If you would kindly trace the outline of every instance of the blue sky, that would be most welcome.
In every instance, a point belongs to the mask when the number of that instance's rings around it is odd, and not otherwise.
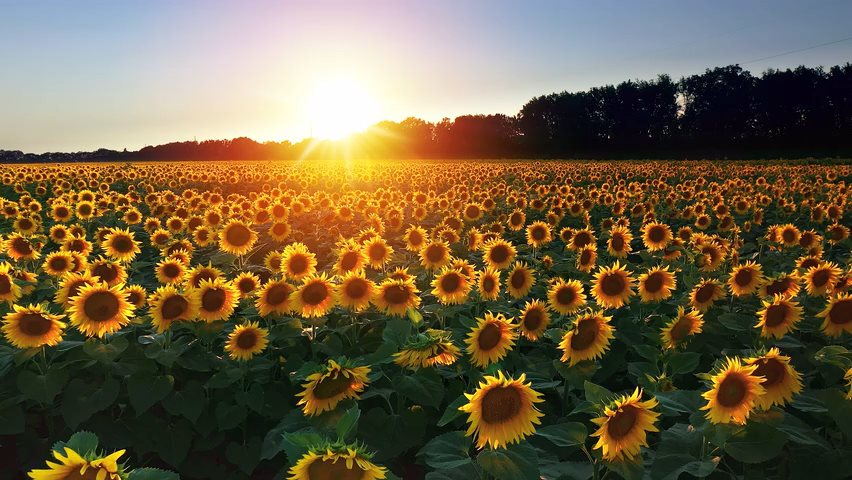
[[[662,72],[677,77],[715,66],[739,63],[756,74],[770,67],[832,65],[852,61],[852,40],[762,61],[749,61],[852,36],[852,1],[543,1],[274,1],[0,1],[0,148],[35,152],[88,150],[99,147],[137,149],[145,145],[196,138],[230,138],[243,135],[262,140],[298,139],[309,135],[304,102],[318,82],[341,77],[353,79],[375,99],[381,117],[396,120],[415,115],[432,121],[467,113],[516,113],[532,96],[563,90],[575,91],[632,78],[652,78]]]

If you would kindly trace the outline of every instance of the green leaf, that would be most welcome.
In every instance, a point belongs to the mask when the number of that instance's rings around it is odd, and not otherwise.
[[[176,473],[169,471],[153,468],[138,468],[140,469],[135,469],[128,475],[128,480],[180,480],[180,476]]]
[[[257,437],[253,438],[245,445],[234,442],[228,444],[225,451],[225,455],[228,461],[238,466],[240,470],[247,475],[251,475],[257,465],[260,461],[260,441]]]
[[[86,341],[83,345],[83,351],[91,357],[103,363],[112,363],[122,353],[126,350],[129,345],[127,338],[123,335],[119,335],[111,337],[108,342],[93,338]]]
[[[615,394],[606,388],[589,381],[584,381],[584,390],[585,400],[593,404],[600,406],[607,404],[615,397]]]
[[[836,389],[826,389],[813,392],[823,403],[827,408],[829,416],[837,423],[843,433],[848,437],[852,437],[852,407],[850,407],[850,401],[845,397],[844,393]]]
[[[360,417],[361,412],[359,408],[356,404],[345,412],[336,425],[336,430],[338,437],[345,439],[353,428],[357,426],[357,422]]]
[[[412,375],[403,374],[395,378],[393,383],[398,392],[416,404],[426,405],[437,408],[441,403],[444,393],[443,383],[441,377],[432,369],[423,369]]]
[[[17,435],[23,433],[25,430],[25,418],[23,410],[20,405],[13,404],[4,408],[0,408],[0,435]]]
[[[440,470],[447,470],[457,468],[463,466],[472,462],[469,453],[471,442],[470,438],[466,436],[463,431],[455,431],[440,435],[434,438],[421,448],[417,455],[423,458],[424,462],[431,467]]]
[[[826,450],[830,448],[829,443],[817,433],[814,428],[795,416],[785,412],[783,420],[780,424],[776,425],[777,429],[785,433],[791,441],[803,445],[808,445],[820,447]]]
[[[87,431],[81,431],[73,434],[65,444],[65,446],[69,447],[82,456],[85,456],[97,450],[99,442],[97,435]]]
[[[181,415],[194,424],[197,422],[208,402],[202,384],[195,380],[191,380],[179,391],[173,391],[171,395],[161,401],[172,415]]]
[[[235,428],[241,424],[247,415],[246,409],[236,404],[230,404],[226,402],[221,402],[216,405],[215,411],[215,415],[217,422],[219,431],[226,431]]]
[[[644,475],[644,468],[641,455],[634,458],[634,459],[615,462],[604,462],[607,468],[619,474],[624,480],[641,480]]]
[[[753,325],[753,322],[747,315],[735,313],[724,313],[717,317],[718,322],[728,329],[734,331],[749,331]]]
[[[466,396],[462,394],[449,404],[445,411],[437,423],[437,426],[442,427],[450,423],[463,413],[458,409],[469,401]]]
[[[295,464],[303,455],[309,451],[311,447],[321,444],[323,439],[320,435],[308,429],[302,431],[293,433],[283,433],[283,448],[290,463]]]
[[[702,356],[698,353],[692,352],[674,352],[669,358],[669,362],[668,364],[671,370],[672,374],[683,374],[692,373],[697,367]]]
[[[68,371],[61,369],[49,369],[46,374],[42,375],[29,370],[24,370],[19,373],[16,380],[16,384],[19,390],[28,398],[45,405],[52,404],[56,396],[60,393],[67,382],[69,377]]]
[[[484,471],[496,478],[503,480],[519,480],[538,479],[540,475],[537,451],[527,441],[504,449],[484,450],[477,457],[477,463],[482,467]]]
[[[787,441],[787,436],[775,428],[763,423],[751,422],[747,426],[734,434],[724,443],[724,450],[735,459],[744,463],[760,463],[771,459],[779,455]]]
[[[284,434],[290,432],[294,432],[306,427],[307,423],[300,410],[293,410],[276,426],[267,432],[264,438],[261,448],[261,459],[271,459],[284,450]]]
[[[225,368],[211,376],[206,385],[209,389],[219,389],[227,387],[231,385],[243,377],[244,373],[245,373],[243,369],[234,367]]]
[[[392,318],[387,321],[383,332],[382,337],[385,342],[400,346],[404,345],[408,339],[411,331],[411,321],[400,318]]]
[[[113,405],[118,396],[120,388],[119,382],[112,378],[108,378],[101,384],[88,383],[78,378],[73,378],[63,391],[60,410],[69,428],[76,429],[83,422],[87,420],[95,413],[108,408]]]
[[[137,416],[143,414],[155,404],[162,400],[172,391],[173,385],[173,378],[168,376],[154,376],[148,373],[138,373],[128,377],[128,391],[130,402],[136,412]]]
[[[659,403],[663,414],[676,415],[683,413],[689,414],[698,411],[702,403],[701,392],[689,390],[675,390],[667,392],[655,392],[655,397]]]
[[[584,424],[577,422],[566,422],[564,423],[550,425],[540,428],[536,431],[536,435],[546,438],[555,445],[561,447],[574,447],[579,445],[583,445],[588,435],[588,431]]]
[[[661,433],[661,442],[655,447],[656,453],[650,472],[652,478],[664,480],[677,480],[684,471],[695,477],[704,478],[714,471],[717,464],[708,458],[700,458],[702,444],[704,440],[702,432],[685,424],[677,424]]]

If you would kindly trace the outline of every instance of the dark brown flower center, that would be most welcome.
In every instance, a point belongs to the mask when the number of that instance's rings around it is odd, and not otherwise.
[[[534,331],[540,327],[544,320],[544,314],[542,310],[537,308],[534,308],[527,311],[523,318],[524,326],[528,331]]]
[[[363,298],[367,294],[368,290],[368,284],[366,280],[358,278],[349,280],[345,287],[345,293],[348,298],[357,300]]]
[[[591,242],[591,236],[588,232],[584,231],[579,231],[574,237],[573,243],[576,247],[581,248],[587,245]]]
[[[594,318],[590,319],[581,320],[576,326],[571,339],[571,346],[572,350],[579,351],[585,350],[593,345],[598,335],[599,329],[598,323]]]
[[[11,279],[8,275],[4,274],[0,274],[0,295],[7,294],[11,292],[13,283]]]
[[[749,268],[743,268],[738,271],[735,275],[734,280],[735,284],[741,287],[746,287],[750,285],[754,277],[754,272]]]
[[[540,226],[537,226],[533,228],[531,232],[531,236],[534,240],[539,241],[545,239],[546,235],[546,229]]]
[[[368,253],[371,259],[372,260],[379,261],[384,259],[387,253],[387,248],[381,243],[372,243],[368,250]]]
[[[651,242],[655,243],[659,243],[665,240],[665,230],[662,226],[656,225],[651,227],[648,231],[648,237]]]
[[[274,306],[280,305],[286,302],[292,290],[289,284],[278,283],[269,288],[266,294],[266,299],[268,304]]]
[[[101,263],[94,267],[92,271],[92,274],[98,277],[103,281],[107,283],[113,282],[119,275],[118,269],[115,265]]]
[[[243,330],[238,336],[236,340],[236,344],[238,348],[245,350],[255,347],[258,341],[258,337],[255,331],[251,330]]]
[[[745,380],[738,375],[728,375],[720,384],[718,388],[717,399],[718,403],[724,407],[731,408],[740,405],[747,393],[746,389]]]
[[[789,277],[785,277],[774,281],[766,286],[766,292],[767,296],[773,296],[777,294],[781,294],[786,293],[788,289],[792,286],[792,281]]]
[[[767,307],[765,321],[765,325],[768,327],[775,327],[784,323],[787,319],[790,312],[790,309],[786,303],[782,303],[778,304],[774,304]]]
[[[477,341],[479,348],[484,351],[489,351],[498,345],[502,336],[501,329],[496,323],[488,323],[483,327],[478,336]]]
[[[693,325],[693,318],[689,315],[685,314],[680,317],[670,330],[670,335],[674,343],[678,343],[688,336],[692,329]]]
[[[69,268],[69,263],[66,257],[59,256],[55,256],[50,259],[49,265],[52,270],[62,272]]]
[[[306,272],[309,268],[309,264],[307,256],[300,254],[295,254],[290,257],[288,264],[289,272],[293,275],[300,275]]]
[[[201,305],[204,310],[208,312],[218,312],[225,304],[227,294],[225,290],[221,288],[209,288],[204,291],[201,301]]]
[[[827,269],[819,269],[813,273],[812,278],[812,282],[814,286],[819,288],[825,286],[829,282],[830,278],[830,271]]]
[[[627,284],[622,275],[618,272],[611,272],[606,274],[605,274],[601,280],[601,288],[604,294],[610,297],[621,295],[625,291]]]
[[[509,421],[517,417],[521,410],[522,404],[522,397],[517,388],[510,386],[505,387],[496,387],[489,390],[485,394],[482,399],[481,407],[482,413],[482,419],[485,423],[492,424],[498,424]]]
[[[773,358],[763,359],[757,363],[757,367],[754,372],[754,375],[764,377],[764,380],[760,383],[764,387],[770,387],[783,381],[786,376],[786,366],[780,361]]]
[[[84,302],[83,309],[87,317],[93,321],[98,322],[103,322],[113,319],[119,313],[120,301],[112,291],[98,291],[91,294]]]
[[[619,440],[627,436],[632,430],[638,418],[639,409],[631,405],[627,405],[620,408],[616,411],[614,416],[610,417],[607,422],[607,433],[615,440]]]
[[[577,293],[573,287],[567,286],[563,286],[557,291],[556,296],[557,303],[561,305],[566,306],[571,305],[577,298]]]
[[[513,271],[510,280],[510,282],[513,288],[520,289],[525,286],[526,282],[526,277],[525,272],[521,269]]]
[[[852,322],[852,299],[843,299],[836,302],[831,308],[828,315],[829,321],[834,324],[840,325],[844,325]]]
[[[342,270],[347,272],[353,270],[357,266],[358,262],[359,256],[357,252],[348,251],[341,256],[340,264]]]
[[[327,286],[324,282],[316,281],[318,282],[311,282],[302,289],[301,296],[303,302],[308,305],[315,306],[320,304],[328,298],[330,292]]]
[[[317,383],[313,391],[313,395],[319,399],[329,399],[339,395],[349,390],[356,381],[354,377],[346,377],[341,373],[336,376],[324,378]]]
[[[662,288],[664,284],[664,275],[660,272],[654,272],[646,277],[644,285],[646,291],[653,294],[659,292]]]
[[[241,247],[247,245],[251,238],[251,231],[245,226],[238,224],[230,226],[226,231],[225,237],[229,244],[237,247]]]
[[[449,272],[442,277],[440,283],[441,289],[445,292],[451,294],[456,292],[460,288],[462,281],[461,275],[455,272]]]
[[[339,459],[335,462],[331,460],[327,460],[319,458],[312,462],[308,468],[308,478],[311,480],[361,480],[365,472],[359,467],[357,463],[353,463],[351,469],[347,468],[347,463],[345,459]]]
[[[398,285],[389,285],[384,291],[383,296],[386,302],[392,305],[402,305],[407,303],[410,298],[410,292],[405,287]]]
[[[496,264],[501,264],[508,260],[510,253],[510,249],[505,245],[501,244],[495,246],[490,250],[490,254],[489,256],[492,262]]]
[[[51,330],[53,323],[51,320],[38,313],[25,313],[20,317],[19,324],[20,331],[25,335],[33,337],[41,336],[47,333]]]
[[[134,244],[132,240],[128,237],[124,235],[119,235],[113,237],[111,244],[113,249],[120,253],[128,253],[132,251]]]
[[[611,240],[611,246],[614,251],[619,252],[624,248],[625,244],[624,237],[620,235],[614,235]]]
[[[703,304],[711,300],[715,291],[715,286],[709,283],[700,287],[696,293],[695,298],[698,303]]]
[[[161,313],[164,320],[174,320],[183,316],[189,306],[188,301],[183,296],[177,295],[169,297],[163,301],[161,308]]]
[[[444,256],[444,248],[440,245],[429,245],[426,250],[426,259],[433,263],[437,263],[443,260]]]

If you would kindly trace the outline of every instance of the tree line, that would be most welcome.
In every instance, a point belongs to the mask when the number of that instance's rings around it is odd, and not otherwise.
[[[94,152],[31,155],[16,151],[0,151],[0,162],[113,161],[156,160],[244,160],[320,158],[338,154],[345,149],[351,156],[380,158],[489,158],[534,157],[551,158],[757,158],[823,156],[849,156],[852,152],[852,62],[827,69],[801,66],[794,69],[768,70],[758,77],[736,65],[715,68],[674,81],[669,75],[659,75],[655,80],[633,80],[577,92],[564,91],[530,99],[516,115],[466,115],[433,123],[412,117],[399,122],[383,121],[348,139],[344,147],[340,142],[304,140],[300,142],[257,142],[248,138],[167,143],[130,152],[101,149]]]

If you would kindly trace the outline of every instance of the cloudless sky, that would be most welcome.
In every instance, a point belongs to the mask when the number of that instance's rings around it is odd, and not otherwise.
[[[516,113],[532,96],[565,90],[574,91],[634,78],[649,79],[662,72],[678,77],[737,62],[756,75],[769,67],[828,66],[852,61],[852,40],[766,60],[761,58],[852,37],[852,0],[723,0],[521,1],[485,0],[375,1],[53,0],[0,0],[0,149],[18,149],[30,152],[91,150],[100,147],[132,150],[169,141],[247,136],[260,140],[300,139],[311,134],[304,103],[318,82],[346,76],[361,84],[377,102],[381,118],[399,120],[412,115],[433,121],[468,113]]]

